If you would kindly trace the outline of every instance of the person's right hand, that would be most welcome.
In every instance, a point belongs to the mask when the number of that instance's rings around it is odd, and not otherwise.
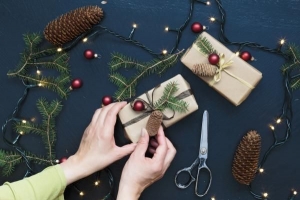
[[[127,200],[138,199],[141,194],[143,190],[156,181],[163,177],[164,174],[170,165],[176,154],[176,150],[170,141],[165,136],[162,127],[160,127],[156,139],[158,145],[156,149],[151,150],[154,154],[152,158],[145,157],[145,154],[148,148],[149,138],[147,131],[143,128],[141,137],[134,151],[125,165],[122,173],[117,200],[125,199]]]

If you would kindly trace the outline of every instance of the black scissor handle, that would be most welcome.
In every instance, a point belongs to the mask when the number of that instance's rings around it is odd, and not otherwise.
[[[187,188],[188,187],[195,181],[196,181],[195,177],[192,175],[192,171],[195,166],[199,163],[199,160],[198,157],[190,167],[187,167],[178,171],[175,176],[175,183],[178,188],[183,189]],[[188,182],[184,184],[180,183],[179,183],[177,179],[178,179],[179,174],[183,174],[181,173],[188,173],[189,177],[189,178]]]
[[[197,176],[196,181],[195,189],[195,193],[198,197],[202,197],[206,195],[210,188],[212,180],[212,174],[210,170],[204,162],[203,165],[199,167],[198,168]],[[209,182],[204,192],[201,194],[198,193],[198,183],[200,171],[202,170],[204,169],[209,172]]]

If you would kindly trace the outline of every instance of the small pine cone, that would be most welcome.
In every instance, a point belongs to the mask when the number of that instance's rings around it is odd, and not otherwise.
[[[214,65],[208,64],[209,63],[204,63],[202,64],[195,64],[192,69],[193,73],[197,75],[198,76],[206,77],[210,77],[215,75],[218,68]]]
[[[66,43],[71,41],[77,37],[91,29],[94,25],[98,24],[103,17],[103,12],[101,8],[97,6],[86,6],[84,7],[78,8],[67,13],[62,15],[49,23],[44,30],[44,34],[46,39],[51,43],[56,46],[60,46]]]
[[[150,136],[155,136],[158,132],[158,130],[163,120],[163,115],[161,111],[157,110],[151,113],[150,118],[149,118],[147,123],[146,128],[147,131]]]
[[[253,180],[257,171],[258,166],[261,147],[261,138],[259,134],[255,131],[250,131],[244,136],[239,145],[236,151],[233,162],[232,171],[234,177],[238,182],[242,184],[249,185]]]

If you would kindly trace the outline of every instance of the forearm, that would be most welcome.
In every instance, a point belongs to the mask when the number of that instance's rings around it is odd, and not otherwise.
[[[16,200],[29,199],[33,200],[48,199],[55,199],[64,200],[63,195],[66,185],[66,181],[63,173],[59,165],[53,166],[46,169],[40,173],[25,179],[12,183],[6,183],[0,187],[0,199],[9,199]]]
[[[123,185],[121,181],[119,188],[118,194],[117,196],[117,200],[138,200],[142,192],[142,191],[138,189],[135,187],[130,187],[129,185],[129,187],[124,184]]]

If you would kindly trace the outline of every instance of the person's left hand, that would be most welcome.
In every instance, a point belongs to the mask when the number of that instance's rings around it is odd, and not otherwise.
[[[103,108],[96,110],[91,122],[84,132],[78,151],[66,161],[60,164],[62,167],[67,179],[67,185],[73,182],[89,175],[106,167],[114,162],[131,153],[132,153],[136,146],[137,145],[133,143],[119,148],[115,143],[114,134],[114,128],[118,112],[126,105],[126,102],[120,102],[111,104]]]

